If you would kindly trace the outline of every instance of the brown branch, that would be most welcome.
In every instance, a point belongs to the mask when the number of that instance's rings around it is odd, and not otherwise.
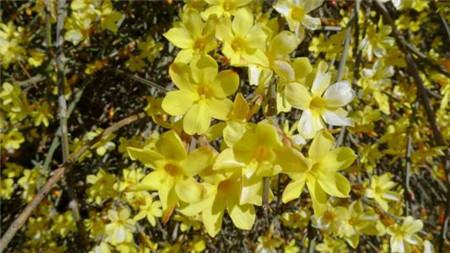
[[[5,232],[0,240],[0,253],[4,251],[16,233],[25,223],[29,217],[48,193],[63,177],[73,166],[82,155],[94,145],[100,141],[121,128],[147,116],[145,112],[142,112],[123,119],[113,124],[94,139],[88,142],[79,149],[70,155],[69,156],[66,162],[59,166],[51,175],[51,176],[44,185],[38,192],[31,201],[14,221]]]

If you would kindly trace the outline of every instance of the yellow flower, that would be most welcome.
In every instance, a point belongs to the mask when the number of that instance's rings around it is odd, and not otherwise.
[[[88,175],[86,180],[88,184],[92,184],[87,190],[88,199],[87,197],[88,202],[92,202],[99,205],[100,204],[107,199],[115,195],[116,192],[113,186],[116,180],[115,176],[109,173],[102,169],[101,169],[94,175]]]
[[[264,53],[267,36],[260,24],[254,24],[254,17],[247,9],[241,9],[236,14],[232,22],[230,18],[223,18],[218,25],[216,35],[223,43],[222,53],[230,60],[231,65],[236,66],[247,66],[253,64],[265,67],[268,67],[268,59]]]
[[[218,73],[218,66],[214,59],[207,55],[202,55],[192,60],[189,66],[183,63],[175,63],[171,65],[169,73],[174,83],[180,90],[168,92],[162,103],[162,109],[171,115],[184,115],[183,122],[183,128],[185,132],[191,135],[198,133],[199,134],[205,133],[208,129],[212,118],[221,120],[225,120],[232,107],[232,101],[225,97],[233,95],[239,84],[239,76],[234,72],[230,70],[226,70]]]
[[[288,24],[290,30],[303,39],[304,35],[304,28],[306,27],[307,29],[314,30],[319,29],[321,25],[321,22],[319,18],[314,18],[306,14],[322,5],[323,0],[278,0],[276,4],[273,6],[275,10],[283,16],[284,16]]]
[[[393,46],[395,42],[394,38],[387,36],[391,33],[392,29],[391,27],[383,24],[382,19],[379,19],[378,26],[374,25],[368,26],[367,33],[366,37],[361,41],[360,48],[365,56],[367,57],[369,61],[372,61],[374,56],[378,58],[383,57],[386,53],[388,48]]]
[[[211,20],[208,20],[205,24],[202,20],[199,13],[195,11],[186,11],[181,15],[182,20],[179,24],[167,31],[164,35],[169,41],[177,47],[181,48],[181,50],[178,54],[175,60],[180,62],[189,63],[195,55],[207,54],[209,52],[215,49],[217,45],[215,38],[215,26]]]
[[[280,162],[283,167],[284,171],[292,180],[286,187],[283,193],[282,199],[284,203],[288,202],[299,197],[306,183],[313,203],[314,211],[316,215],[321,215],[326,207],[327,199],[327,194],[333,196],[343,198],[347,198],[350,190],[350,184],[346,178],[337,172],[349,167],[354,161],[356,157],[353,151],[349,148],[343,147],[332,149],[333,143],[333,137],[327,132],[323,131],[318,133],[312,142],[308,152],[308,157],[306,158],[299,152],[286,146],[284,155]]]
[[[134,217],[135,220],[139,220],[144,218],[148,218],[147,219],[152,226],[155,226],[156,222],[156,217],[160,217],[162,216],[161,203],[160,201],[153,201],[152,197],[146,194],[145,199],[145,204],[141,206],[140,205],[140,210],[138,214]]]
[[[26,52],[22,45],[23,40],[21,36],[23,36],[21,27],[16,28],[13,22],[11,21],[7,24],[0,23],[0,60],[3,66],[7,68],[10,64],[22,60]]]
[[[241,189],[241,173],[239,172],[217,173],[209,178],[207,183],[202,184],[204,195],[200,201],[194,201],[184,209],[180,210],[184,215],[193,216],[200,213],[206,230],[209,235],[214,237],[220,231],[222,224],[222,218],[226,209],[235,226],[244,230],[248,230],[252,227],[256,217],[256,213],[253,204],[240,204]]]
[[[188,154],[182,141],[178,135],[172,130],[161,135],[155,146],[155,150],[146,147],[140,148],[128,147],[128,153],[133,160],[138,160],[148,167],[155,169],[143,178],[140,182],[129,190],[149,190],[158,191],[160,201],[165,212],[170,212],[176,205],[179,199],[186,202],[190,202],[198,200],[200,192],[198,184],[193,177],[212,164],[213,155],[212,150],[206,147],[200,148]]]
[[[413,217],[409,216],[405,218],[404,217],[402,225],[396,224],[388,228],[387,233],[391,236],[390,241],[391,248],[391,252],[396,252],[400,253],[407,252],[412,252],[411,245],[417,245],[421,243],[421,239],[416,233],[422,230],[423,224],[421,220],[415,220]]]
[[[262,181],[263,177],[269,177],[278,174],[282,169],[277,165],[278,155],[278,151],[282,148],[282,143],[275,127],[266,122],[261,122],[250,128],[244,133],[241,139],[234,144],[232,148],[225,149],[218,156],[213,167],[214,171],[240,171],[242,178],[242,192],[240,198],[240,204],[250,203],[257,205],[261,205],[262,201]]]
[[[111,222],[105,226],[105,232],[108,236],[107,240],[115,245],[125,242],[129,242],[133,241],[133,234],[132,234],[135,230],[135,221],[130,218],[130,210],[125,207],[118,211],[114,210],[108,210],[108,218]]]
[[[7,150],[14,150],[19,149],[21,144],[25,141],[25,139],[21,132],[19,132],[17,128],[12,128],[8,133],[4,134],[5,133],[0,133],[0,135],[1,147],[5,148]]]
[[[313,69],[307,57],[298,57],[289,62],[287,61],[277,61],[275,71],[279,77],[277,85],[277,112],[289,112],[291,109],[291,105],[288,100],[287,92],[286,88],[288,85],[293,85],[304,84],[306,81],[306,79]]]
[[[205,0],[205,2],[209,4],[209,6],[206,10],[202,12],[202,16],[205,20],[209,18],[210,16],[214,15],[220,18],[221,17],[223,16],[228,17],[235,15],[236,15],[237,10],[238,11],[254,0]]]
[[[317,72],[311,88],[311,94],[304,85],[296,82],[287,83],[285,90],[285,95],[288,102],[295,108],[304,110],[298,124],[298,132],[306,138],[313,138],[318,131],[325,127],[323,121],[331,125],[340,126],[346,126],[351,125],[351,121],[347,116],[347,112],[341,108],[351,102],[353,98],[353,91],[348,81],[340,81],[330,86],[331,75],[325,71],[327,66],[324,62],[319,63]]]
[[[391,181],[392,177],[391,173],[386,173],[380,176],[372,176],[370,186],[366,191],[366,196],[375,200],[380,206],[383,210],[387,211],[389,208],[388,202],[393,201],[399,201],[400,199],[399,194],[392,190],[390,190],[396,186],[395,182]]]

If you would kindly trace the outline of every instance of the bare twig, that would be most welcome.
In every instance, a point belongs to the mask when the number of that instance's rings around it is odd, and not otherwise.
[[[143,84],[159,90],[163,92],[167,92],[168,90],[164,87],[154,82],[143,78],[137,75],[132,75],[134,74],[127,73],[119,69],[114,69],[115,72],[120,74],[126,76],[126,77]]]
[[[345,35],[343,51],[340,59],[337,76],[337,80],[335,81],[341,81],[343,77],[344,71],[345,66],[347,61],[349,50],[351,39],[352,31],[352,27],[349,25],[346,29],[346,33]],[[346,127],[344,126],[342,127],[341,128],[340,133],[337,141],[336,144],[338,146],[342,145],[345,138],[344,138],[346,134]],[[352,19],[356,19],[356,22],[358,22],[355,15],[353,15]]]
[[[60,181],[63,177],[76,163],[81,156],[95,144],[123,127],[128,125],[146,116],[146,112],[142,112],[123,119],[113,124],[94,139],[88,142],[79,149],[70,155],[69,156],[66,162],[61,165],[53,172],[51,176],[44,185],[38,192],[31,201],[9,227],[0,240],[0,253],[4,251],[13,237],[17,232],[25,223],[29,217],[39,204],[58,181]]]

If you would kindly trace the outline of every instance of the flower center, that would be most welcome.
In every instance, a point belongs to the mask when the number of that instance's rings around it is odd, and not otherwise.
[[[212,92],[211,88],[206,85],[199,85],[197,89],[197,91],[200,97],[205,98],[209,98],[213,96],[213,92]]]
[[[322,111],[326,106],[326,102],[323,98],[319,97],[313,97],[311,101],[309,106],[311,109],[312,110],[318,112]]]
[[[291,18],[295,20],[300,22],[301,21],[302,21],[305,15],[305,12],[303,7],[299,6],[295,7],[291,10]]]
[[[271,152],[270,154],[270,149],[268,147],[261,145],[259,145],[256,149],[254,155],[255,159],[259,162],[268,160],[270,158]]]
[[[181,174],[181,170],[180,169],[177,165],[169,163],[168,163],[164,166],[164,170],[170,175],[174,177],[179,175]]]
[[[244,47],[245,41],[244,39],[240,37],[235,37],[237,38],[234,38],[231,44],[232,49],[235,51],[239,51],[243,49]]]
[[[203,51],[205,48],[205,44],[206,44],[204,40],[205,39],[199,38],[201,39],[196,39],[194,43],[194,49],[199,51]]]
[[[219,183],[218,190],[218,191],[222,193],[229,192],[231,190],[232,186],[232,181],[228,179],[229,180],[225,180]]]

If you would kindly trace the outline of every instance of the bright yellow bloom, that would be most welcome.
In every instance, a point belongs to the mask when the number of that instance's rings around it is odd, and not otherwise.
[[[211,51],[217,47],[217,44],[215,38],[215,27],[212,21],[203,22],[198,12],[194,11],[186,11],[181,15],[182,20],[179,24],[167,31],[164,35],[169,41],[177,47],[181,48],[181,50],[178,54],[175,60],[180,62],[189,63],[195,55],[205,54]]]
[[[277,112],[289,112],[292,107],[287,98],[288,96],[286,87],[289,85],[294,85],[305,84],[307,76],[311,73],[313,69],[307,57],[299,57],[294,59],[290,62],[284,61],[277,61],[276,70],[275,70],[279,77],[277,85]]]
[[[347,116],[347,112],[342,107],[346,105],[352,101],[354,95],[349,81],[340,81],[330,86],[331,75],[325,71],[327,67],[325,63],[319,63],[317,72],[311,88],[311,94],[304,85],[294,82],[286,84],[285,95],[288,102],[295,108],[304,110],[298,124],[298,131],[306,138],[313,138],[318,131],[325,127],[324,122],[336,126],[346,126],[351,125],[351,121]]]
[[[16,28],[13,22],[11,21],[7,24],[0,23],[0,60],[3,66],[7,68],[11,63],[14,63],[23,59],[26,52],[22,46],[23,40],[22,36],[23,30],[21,27]]]
[[[212,149],[206,147],[200,148],[188,154],[182,141],[178,135],[173,131],[168,131],[161,135],[155,146],[155,150],[147,147],[141,148],[128,147],[128,153],[132,159],[138,160],[148,167],[155,169],[143,178],[140,182],[129,190],[149,190],[158,191],[163,210],[168,212],[175,207],[180,199],[186,202],[191,202],[198,199],[198,186],[193,177],[206,168],[211,164],[213,157]]]
[[[257,205],[261,205],[262,201],[262,181],[263,177],[270,177],[279,173],[282,169],[277,165],[278,158],[283,159],[283,157],[278,157],[278,151],[282,148],[282,143],[275,127],[266,122],[261,122],[246,131],[240,140],[235,143],[232,148],[226,149],[220,153],[215,162],[213,169],[217,171],[223,170],[228,171],[241,171],[242,177],[242,192],[240,199],[240,204],[251,203]]]
[[[227,98],[235,92],[239,84],[239,76],[234,72],[230,70],[226,70],[218,73],[218,66],[215,60],[207,54],[194,58],[189,66],[183,63],[175,63],[171,65],[169,73],[174,83],[180,90],[168,92],[162,103],[162,108],[171,115],[179,116],[184,114],[183,123],[183,128],[185,132],[191,135],[204,133],[208,130],[212,118],[221,120],[225,120],[232,107],[232,101]]]
[[[108,218],[111,222],[105,226],[105,232],[108,236],[107,240],[112,243],[110,244],[116,245],[125,242],[129,242],[133,241],[133,234],[132,234],[135,230],[135,221],[130,218],[130,210],[125,207],[118,211],[114,210],[108,210]]]
[[[283,159],[280,159],[280,163],[283,167],[284,171],[292,180],[286,187],[283,193],[282,199],[285,203],[290,201],[299,197],[306,183],[313,203],[314,211],[316,215],[321,215],[326,207],[327,199],[327,194],[335,197],[346,198],[350,191],[350,184],[346,178],[337,172],[349,167],[354,161],[356,157],[354,153],[350,148],[344,147],[333,149],[333,137],[327,132],[323,131],[318,133],[312,142],[308,152],[308,157],[306,158],[299,152],[293,149],[285,147]]]
[[[232,21],[228,18],[223,18],[217,27],[216,35],[223,43],[222,53],[230,60],[231,65],[236,66],[247,66],[253,64],[265,67],[268,67],[268,59],[264,53],[267,36],[260,24],[254,24],[254,17],[247,9],[241,9],[236,14]]]
[[[393,201],[399,201],[400,199],[399,194],[391,190],[393,188],[397,185],[391,180],[393,176],[389,173],[386,173],[380,176],[372,176],[370,185],[368,189],[366,189],[366,196],[375,200],[380,206],[383,210],[387,211],[389,208],[388,202]]]
[[[203,188],[204,196],[201,201],[193,202],[184,209],[180,211],[189,216],[195,215],[201,212],[201,216],[206,230],[209,235],[214,237],[220,231],[222,224],[222,218],[226,209],[235,226],[241,229],[247,230],[251,229],[256,217],[256,213],[253,204],[240,204],[240,198],[242,189],[241,178],[241,173],[239,172],[223,173],[217,173],[213,176],[206,178],[207,182],[203,184]]]
[[[421,220],[415,220],[413,217],[409,216],[405,218],[404,217],[402,225],[396,224],[388,228],[387,233],[391,236],[390,241],[391,248],[391,252],[401,253],[408,252],[412,252],[411,245],[418,245],[422,241],[420,237],[415,234],[423,229],[423,224]]]
[[[230,17],[237,14],[236,13],[236,12],[243,8],[251,2],[254,0],[205,0],[205,2],[209,4],[209,6],[206,10],[201,13],[203,18],[206,20],[207,19],[211,16],[214,15],[220,18],[220,17],[224,16],[225,17]]]
[[[275,10],[283,16],[284,16],[289,26],[290,31],[295,32],[302,40],[304,36],[304,28],[306,27],[307,29],[314,30],[319,29],[321,25],[321,22],[319,18],[314,18],[306,14],[322,5],[323,0],[278,0],[276,4],[273,6]]]
[[[133,218],[136,220],[140,220],[144,218],[148,218],[147,219],[152,226],[155,226],[156,222],[156,217],[160,217],[162,216],[161,203],[160,201],[153,201],[152,197],[149,195],[145,195],[144,202],[144,204],[140,206],[140,210],[138,214]]]

